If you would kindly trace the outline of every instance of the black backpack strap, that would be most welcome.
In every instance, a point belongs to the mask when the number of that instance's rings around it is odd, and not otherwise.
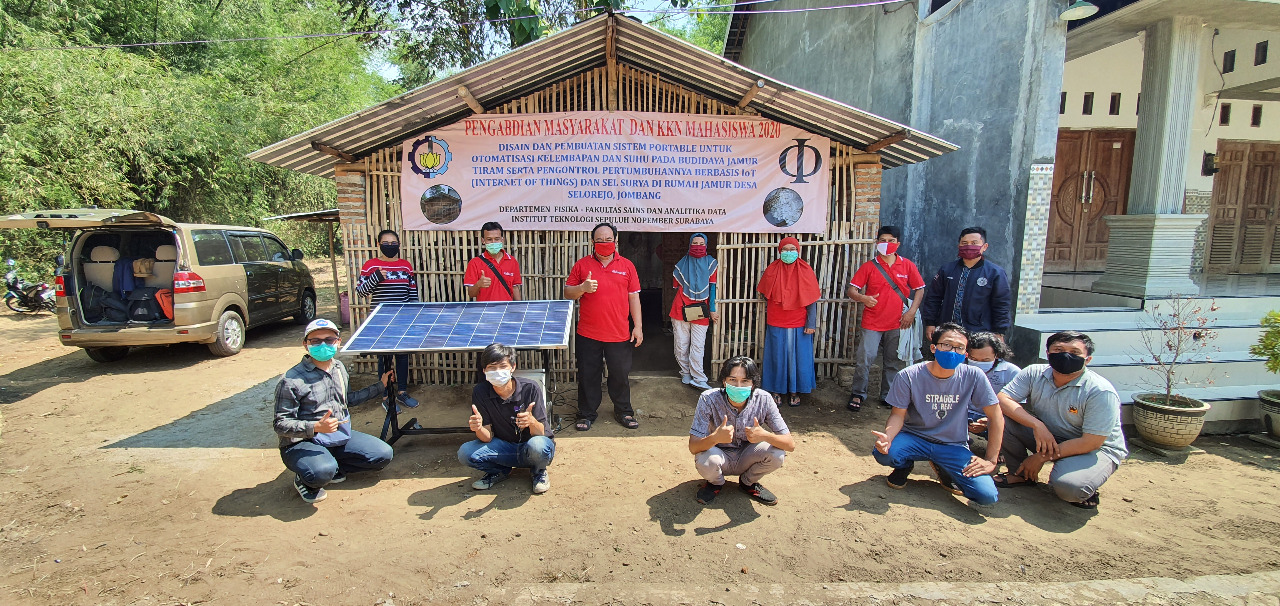
[[[494,264],[487,259],[482,253],[479,257],[493,272],[495,276],[506,291],[511,299],[514,300],[514,294],[512,289],[505,280]]]

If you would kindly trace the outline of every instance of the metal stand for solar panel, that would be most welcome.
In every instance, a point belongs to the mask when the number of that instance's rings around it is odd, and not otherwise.
[[[546,380],[551,378],[551,349],[567,349],[573,302],[564,300],[548,301],[435,303],[381,303],[345,342],[343,353],[390,355],[418,352],[454,352],[481,351],[491,343],[500,342],[521,351],[540,351]],[[422,427],[414,417],[403,424],[399,422],[396,381],[390,381],[386,388],[387,413],[380,437],[390,445],[404,435],[471,433],[470,427]],[[554,419],[552,399],[546,398],[548,423]]]

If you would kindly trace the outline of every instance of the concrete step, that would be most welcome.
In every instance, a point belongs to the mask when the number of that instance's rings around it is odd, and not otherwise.
[[[1095,343],[1095,358],[1104,355],[1125,355],[1138,353],[1142,347],[1140,330],[1093,330],[1085,331]],[[1211,346],[1222,352],[1247,352],[1250,346],[1256,343],[1262,330],[1256,324],[1251,326],[1213,328],[1217,335]],[[1052,332],[1045,332],[1040,335],[1039,345],[1036,349],[1037,355],[1043,357],[1048,337],[1052,335]]]
[[[1237,315],[1254,313],[1259,319],[1269,310],[1280,310],[1280,297],[1268,296],[1253,297],[1249,296],[1232,296],[1230,297],[1213,297],[1212,301],[1218,308],[1215,314]],[[1145,303],[1146,308],[1160,301],[1148,299]]]
[[[1153,325],[1151,313],[1144,311],[1110,310],[1093,311],[1043,312],[1035,314],[1024,314],[1017,317],[1016,326],[1050,334],[1063,330],[1076,330],[1087,333],[1099,331],[1125,331],[1142,329]],[[1207,326],[1213,328],[1250,327],[1258,327],[1265,312],[1245,311],[1234,313],[1211,313],[1213,321]]]

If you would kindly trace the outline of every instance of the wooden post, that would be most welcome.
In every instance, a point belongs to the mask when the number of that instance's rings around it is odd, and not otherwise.
[[[751,88],[746,91],[737,104],[737,108],[740,110],[744,110],[754,97],[765,85],[765,81],[761,79],[755,82]]]
[[[475,114],[484,114],[486,109],[481,105],[464,85],[460,85],[457,90],[458,94]]]
[[[611,13],[608,18],[606,29],[607,91],[607,110],[612,111],[617,111],[619,98],[618,89],[618,68],[616,54],[616,35],[615,16]]]
[[[338,280],[337,262],[336,261],[334,245],[334,222],[328,220],[327,224],[329,251],[333,281],[335,292],[335,299],[338,310],[338,318],[341,319],[341,297],[340,299],[341,289]]]

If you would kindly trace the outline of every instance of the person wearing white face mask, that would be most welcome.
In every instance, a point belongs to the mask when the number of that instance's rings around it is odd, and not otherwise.
[[[487,490],[508,477],[513,468],[530,468],[533,494],[543,494],[550,488],[547,468],[554,458],[555,444],[551,430],[547,425],[547,415],[541,387],[534,380],[514,376],[516,353],[513,347],[495,343],[488,346],[480,355],[480,366],[484,371],[486,382],[474,386],[469,427],[477,439],[463,444],[458,451],[458,459],[462,464],[484,472],[484,476],[471,485],[478,490]]]
[[[998,394],[1022,369],[1008,360],[1014,355],[1012,351],[997,334],[989,332],[980,332],[970,335],[968,346],[968,363],[979,368],[986,376],[994,392]],[[988,420],[986,416],[976,411],[969,410],[970,432],[982,436],[987,432]]]

